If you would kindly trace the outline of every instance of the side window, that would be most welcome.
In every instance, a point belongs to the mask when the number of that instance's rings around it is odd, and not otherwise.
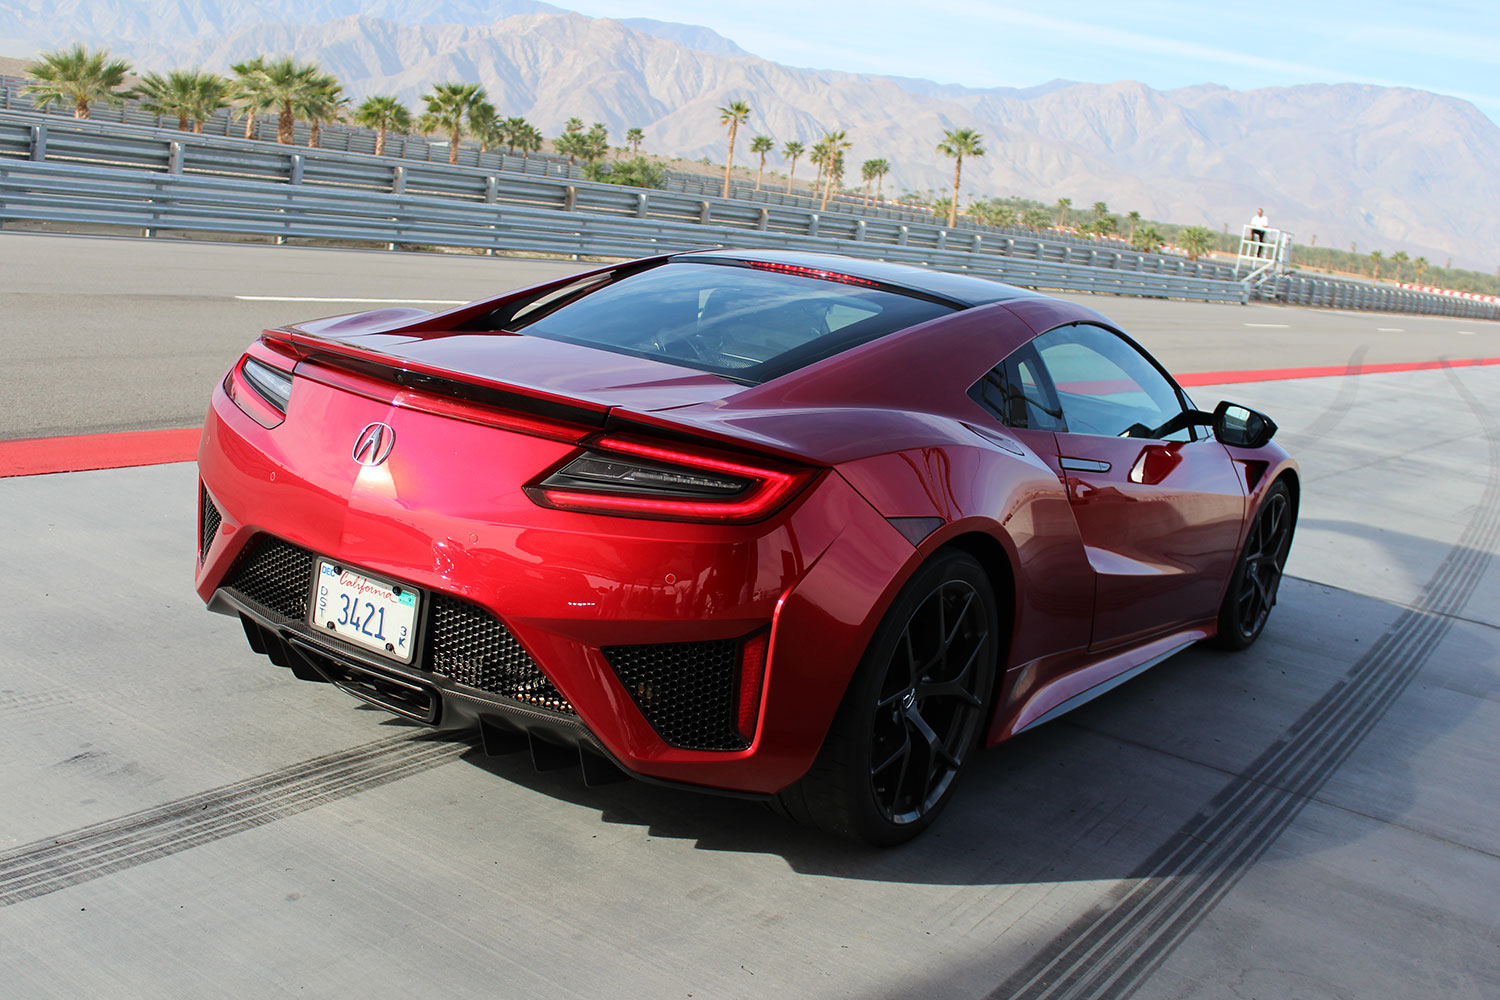
[[[1058,400],[1034,350],[1028,345],[1019,349],[1004,360],[969,390],[969,395],[1005,425],[1020,428],[1061,431],[1066,430]]]
[[[1032,342],[1056,390],[1066,424],[1073,433],[1126,437],[1146,437],[1170,440],[1191,440],[1190,428],[1167,429],[1167,424],[1182,413],[1183,407],[1175,387],[1137,348],[1113,332],[1084,323],[1052,329]]]

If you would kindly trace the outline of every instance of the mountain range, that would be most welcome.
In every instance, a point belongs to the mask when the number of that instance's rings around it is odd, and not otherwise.
[[[742,99],[754,109],[747,132],[810,144],[830,128],[848,132],[852,177],[865,157],[884,157],[893,164],[886,190],[943,188],[951,183],[952,163],[934,150],[945,129],[969,126],[984,134],[986,155],[964,163],[964,196],[1068,197],[1078,208],[1103,200],[1115,211],[1236,231],[1258,208],[1305,244],[1397,251],[1490,271],[1500,259],[1500,128],[1466,101],[1416,90],[1353,84],[1312,85],[1239,91],[1211,84],[1160,91],[1135,82],[1079,83],[1057,80],[1030,88],[972,88],[933,81],[790,67],[756,57],[707,28],[657,21],[590,18],[531,0],[0,0],[0,54],[24,55],[76,41],[106,45],[145,68],[200,66],[221,71],[251,54],[296,54],[338,75],[353,98],[393,92],[414,106],[434,82],[479,80],[503,115],[523,115],[551,136],[572,116],[605,123],[617,141],[629,127],[642,127],[650,152],[722,161],[726,141],[717,108]],[[737,162],[753,160],[741,144]],[[785,170],[778,154],[767,165]]]

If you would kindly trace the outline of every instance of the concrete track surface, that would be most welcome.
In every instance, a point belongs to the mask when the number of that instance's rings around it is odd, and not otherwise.
[[[304,684],[250,652],[234,620],[205,613],[191,590],[196,472],[184,465],[0,479],[0,997],[268,996],[1142,998],[1494,998],[1500,978],[1500,488],[1500,367],[1253,383],[1193,390],[1201,405],[1225,396],[1270,411],[1305,472],[1301,520],[1280,602],[1259,644],[1241,655],[1192,649],[1061,720],[980,756],[941,823],[916,843],[891,851],[860,850],[785,823],[757,805],[628,783],[588,790],[572,771],[547,772],[400,724],[324,685]],[[0,240],[0,375],[9,436],[153,426],[205,392],[258,326],[320,311],[301,302],[246,304],[227,294],[351,295],[465,298],[573,265],[7,236]],[[1497,355],[1494,324],[1109,299],[1104,307],[1182,371]],[[146,381],[91,393],[71,380],[120,367]],[[28,401],[50,397],[84,401],[29,425]],[[174,408],[153,408],[191,370],[203,376]],[[48,256],[77,262],[70,272],[15,269]]]

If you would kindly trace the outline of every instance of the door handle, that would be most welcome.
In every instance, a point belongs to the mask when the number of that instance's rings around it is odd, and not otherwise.
[[[1069,457],[1059,457],[1059,466],[1065,470],[1083,472],[1108,472],[1111,467],[1109,462],[1098,460]]]

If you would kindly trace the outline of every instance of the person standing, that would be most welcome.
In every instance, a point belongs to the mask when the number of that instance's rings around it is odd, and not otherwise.
[[[1268,219],[1265,215],[1263,208],[1259,208],[1250,223],[1250,233],[1255,246],[1255,255],[1258,259],[1264,255],[1263,251],[1267,249],[1266,240],[1266,232],[1269,227]]]

